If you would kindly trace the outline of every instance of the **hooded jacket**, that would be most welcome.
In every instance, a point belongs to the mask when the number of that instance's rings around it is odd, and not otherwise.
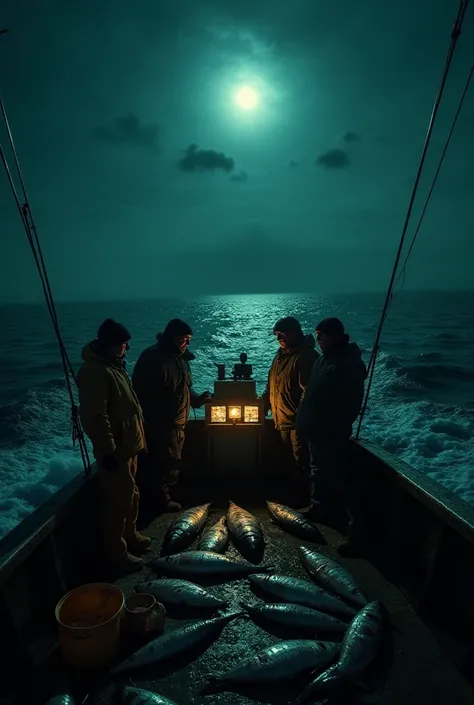
[[[303,337],[300,343],[294,347],[286,350],[279,349],[275,356],[269,371],[267,386],[263,395],[264,402],[270,406],[276,429],[295,428],[297,410],[309,381],[312,368],[319,356],[315,348],[315,339],[311,334]]]
[[[164,429],[182,429],[188,421],[190,407],[194,405],[198,396],[192,388],[192,376],[189,363],[195,358],[194,354],[187,350],[183,353],[173,347],[161,332],[156,335],[157,342],[143,351],[136,362],[132,375],[132,382],[142,408],[148,431],[154,432]]]
[[[108,358],[102,354],[96,340],[84,347],[82,353],[83,364],[77,374],[80,418],[85,432],[92,442],[94,455],[98,461],[105,455],[113,454],[122,458],[131,458],[145,448],[145,436],[140,405],[124,367],[123,361],[113,358]]]
[[[312,440],[321,440],[339,438],[351,438],[353,424],[358,417],[363,402],[366,368],[361,356],[361,351],[356,343],[350,343],[347,337],[342,346],[331,352],[320,356],[313,369],[305,395],[298,412],[297,429],[300,434]]]

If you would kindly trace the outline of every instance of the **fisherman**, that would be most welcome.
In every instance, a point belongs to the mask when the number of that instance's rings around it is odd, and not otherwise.
[[[179,511],[182,505],[170,499],[169,489],[178,482],[180,464],[185,437],[185,427],[188,420],[190,408],[201,408],[210,397],[210,393],[206,391],[199,395],[193,390],[190,363],[196,356],[188,350],[193,334],[191,327],[181,319],[173,319],[168,323],[163,332],[156,335],[157,342],[143,351],[137,361],[132,374],[132,382],[143,410],[148,450],[147,467],[144,474],[143,483],[148,490],[146,499],[154,514]]]
[[[139,504],[139,493],[135,481],[137,466],[137,454],[145,449],[145,437],[140,406],[125,369],[125,355],[129,347],[130,333],[123,325],[109,318],[100,325],[96,340],[85,346],[82,352],[83,364],[77,375],[81,423],[92,443],[94,455],[97,461],[99,479],[103,494],[103,546],[107,560],[113,569],[122,572],[133,572],[141,569],[143,562],[138,556],[149,548],[151,539],[137,532],[136,526]]]
[[[352,427],[360,412],[364,394],[364,384],[367,372],[358,345],[350,340],[339,318],[326,318],[316,326],[317,341],[322,353],[315,365],[303,400],[299,409],[296,427],[300,437],[308,439],[312,462],[313,493],[308,518],[323,523],[333,517],[340,496],[347,514],[349,527],[348,540],[337,548],[340,555],[354,555],[361,550],[363,541],[364,519],[360,504],[361,492],[349,470],[349,440],[352,434]]]
[[[280,347],[274,358],[269,371],[267,387],[263,395],[265,413],[271,410],[276,428],[280,433],[287,456],[298,473],[299,487],[296,493],[296,506],[307,507],[311,500],[310,459],[308,444],[300,438],[295,426],[298,408],[308,383],[312,368],[319,356],[315,349],[315,340],[313,335],[304,335],[299,321],[294,316],[288,316],[277,321],[272,329]]]

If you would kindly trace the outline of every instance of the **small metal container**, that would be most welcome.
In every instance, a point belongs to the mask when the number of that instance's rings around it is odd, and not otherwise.
[[[150,634],[161,634],[164,630],[164,620],[166,613],[164,605],[157,602],[153,595],[145,593],[137,593],[127,598],[125,602],[125,609],[123,627],[124,631],[129,635],[137,636],[144,636]]]

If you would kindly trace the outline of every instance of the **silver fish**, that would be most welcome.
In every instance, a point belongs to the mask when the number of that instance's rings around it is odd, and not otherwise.
[[[166,632],[142,647],[120,664],[111,670],[112,675],[138,668],[176,656],[194,647],[199,643],[221,629],[229,622],[238,617],[245,615],[241,611],[206,620],[190,623],[171,631]]]
[[[210,679],[210,685],[217,686],[238,683],[264,682],[290,679],[303,672],[325,667],[336,657],[339,645],[335,643],[312,640],[291,640],[279,642],[266,648],[247,658],[237,666],[226,673]]]
[[[170,555],[189,547],[201,530],[208,516],[211,504],[208,503],[185,511],[170,524],[165,535],[161,551],[162,556]]]
[[[354,618],[349,626],[342,642],[339,658],[336,664],[327,669],[314,680],[293,703],[299,705],[304,702],[314,693],[336,689],[352,678],[361,674],[370,664],[377,654],[382,639],[384,619],[379,601],[374,601],[365,606]]]
[[[293,509],[284,505],[267,501],[266,503],[270,514],[273,520],[280,526],[289,533],[296,535],[305,540],[317,543],[321,543],[321,535],[317,529],[300,513]]]
[[[258,563],[262,560],[265,546],[265,542],[263,532],[259,521],[250,513],[230,501],[227,516],[227,524],[234,543],[243,556],[251,562]]]
[[[75,699],[71,695],[65,693],[59,694],[52,697],[44,704],[46,705],[75,705]]]
[[[138,592],[145,592],[151,594],[159,601],[166,605],[209,608],[222,608],[228,605],[226,601],[216,597],[199,586],[189,581],[180,579],[162,579],[136,584],[134,589]]]
[[[307,607],[296,604],[275,603],[267,604],[263,603],[251,605],[243,602],[241,604],[242,608],[246,610],[251,617],[259,617],[277,625],[305,631],[318,632],[345,633],[348,627],[347,623],[337,618],[323,612]]]
[[[217,552],[218,553],[223,553],[227,547],[228,541],[228,531],[226,523],[226,518],[223,517],[207,530],[204,533],[200,539],[197,546],[197,550]]]
[[[202,551],[188,551],[183,553],[172,555],[164,558],[160,558],[152,562],[152,567],[160,573],[182,575],[191,575],[196,578],[199,576],[208,576],[237,575],[244,576],[261,571],[273,570],[271,566],[258,566],[242,562],[234,561],[218,553]]]
[[[320,584],[324,588],[359,607],[363,607],[368,603],[368,599],[359,588],[350,572],[340,564],[323,554],[307,548],[301,545],[298,549],[302,563],[312,578]]]
[[[175,703],[164,696],[151,691],[132,686],[125,686],[117,690],[115,701],[120,705],[175,705]]]
[[[296,578],[280,575],[249,575],[249,580],[251,584],[256,586],[264,592],[281,600],[287,603],[295,603],[335,615],[345,617],[348,619],[354,617],[355,611],[341,600],[333,595],[307,581]]]

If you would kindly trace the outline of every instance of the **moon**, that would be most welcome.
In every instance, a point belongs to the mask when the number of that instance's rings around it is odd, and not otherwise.
[[[243,110],[252,110],[256,108],[258,104],[258,95],[256,91],[252,87],[248,86],[242,86],[237,92],[235,96],[235,100],[238,106]]]

